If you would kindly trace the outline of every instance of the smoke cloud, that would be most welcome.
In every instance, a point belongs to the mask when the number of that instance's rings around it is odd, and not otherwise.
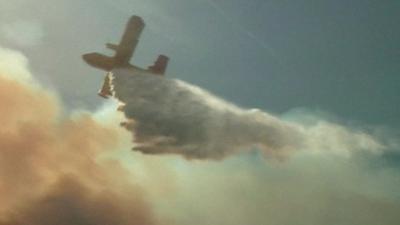
[[[109,74],[115,97],[124,104],[121,108],[128,120],[122,124],[133,133],[135,145],[134,149],[146,153],[154,154],[163,153],[177,153],[187,158],[204,159],[221,159],[233,154],[253,149],[260,149],[266,156],[281,159],[297,151],[328,152],[349,155],[359,151],[380,152],[387,147],[379,140],[368,133],[322,120],[316,120],[307,125],[293,121],[285,120],[257,109],[245,110],[221,99],[198,87],[179,80],[175,80],[154,76],[135,74],[126,70],[116,70]]]
[[[10,50],[0,49],[0,62],[10,62],[6,64],[0,63],[0,183],[0,225],[20,225],[24,224],[39,225],[90,224],[143,224],[147,225],[158,224],[150,203],[146,199],[145,191],[129,180],[127,172],[114,161],[102,155],[120,147],[119,140],[118,127],[109,126],[96,120],[93,115],[83,112],[77,112],[72,115],[64,115],[63,110],[56,97],[52,92],[40,87],[30,75],[27,66],[27,60],[20,54]]]

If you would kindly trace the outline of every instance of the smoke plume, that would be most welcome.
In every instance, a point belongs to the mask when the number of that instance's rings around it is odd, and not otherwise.
[[[63,110],[54,94],[38,85],[30,75],[25,58],[20,54],[10,50],[0,49],[0,62],[8,62],[0,65],[0,118],[1,122],[0,131],[0,225],[20,225],[24,224],[37,225],[96,224],[141,224],[149,225],[158,223],[150,205],[146,200],[146,193],[136,184],[130,182],[125,171],[115,162],[106,158],[101,159],[101,155],[119,147],[119,137],[117,128],[100,123],[91,114],[82,112],[69,116],[63,115]]]
[[[123,125],[134,134],[135,150],[150,154],[167,153],[176,153],[188,158],[207,159],[205,158],[220,159],[233,154],[251,149],[260,149],[266,156],[279,158],[283,158],[296,151],[328,151],[349,154],[360,151],[378,152],[386,148],[381,142],[372,136],[360,130],[352,129],[322,120],[310,125],[287,121],[257,109],[245,110],[223,100],[198,87],[179,80],[174,80],[150,75],[134,74],[126,70],[116,70],[109,74],[115,97],[125,105],[120,108],[128,119]]]

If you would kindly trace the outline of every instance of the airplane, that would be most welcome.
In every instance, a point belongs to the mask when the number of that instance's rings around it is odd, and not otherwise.
[[[134,15],[129,20],[126,26],[125,31],[118,45],[109,43],[106,44],[106,47],[110,49],[115,51],[115,55],[111,57],[98,53],[89,53],[82,55],[83,60],[89,65],[109,72],[115,69],[123,68],[126,69],[131,69],[137,72],[154,75],[164,75],[168,64],[169,58],[164,55],[159,55],[154,64],[146,69],[141,68],[129,63],[134,53],[136,47],[138,43],[140,35],[145,25],[142,18]],[[106,76],[103,83],[102,87],[98,93],[98,95],[104,98],[109,98],[107,97],[112,96],[110,84],[110,80],[109,76]]]

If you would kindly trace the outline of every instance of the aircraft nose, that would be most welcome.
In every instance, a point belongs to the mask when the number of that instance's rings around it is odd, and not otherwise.
[[[86,54],[84,54],[82,55],[82,59],[86,62],[90,61],[90,53]]]
[[[95,61],[94,58],[94,53],[86,53],[88,54],[84,54],[83,53],[82,58],[87,64],[92,65],[93,65],[94,61]]]

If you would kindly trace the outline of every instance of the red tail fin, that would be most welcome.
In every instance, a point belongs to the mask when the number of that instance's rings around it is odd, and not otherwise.
[[[163,55],[159,55],[153,66],[148,67],[148,68],[150,71],[156,74],[164,75],[165,72],[168,64],[169,58],[167,56]]]

